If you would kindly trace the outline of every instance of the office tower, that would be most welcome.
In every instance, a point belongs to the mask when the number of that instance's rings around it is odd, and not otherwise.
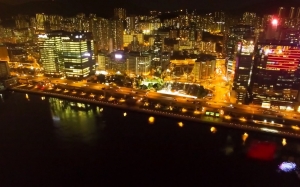
[[[0,79],[5,79],[9,77],[10,76],[10,72],[8,62],[6,61],[2,61],[1,59],[0,64]]]
[[[123,8],[115,8],[114,11],[114,18],[117,19],[125,20],[126,16],[126,10]]]
[[[67,32],[59,31],[55,31],[53,32],[47,33],[47,35],[39,35],[39,42],[40,54],[41,58],[40,60],[43,67],[45,76],[53,76],[58,77],[63,76],[64,72],[64,66],[63,61],[60,56],[60,54],[62,47],[62,40],[70,38],[69,37]]]
[[[300,47],[296,44],[292,44],[288,41],[279,41],[273,40],[271,41],[267,41],[259,42],[257,46],[255,58],[254,63],[254,68],[252,81],[252,85],[253,103],[256,104],[261,105],[264,107],[274,107],[283,109],[287,107],[292,107],[293,102],[299,102],[300,100],[299,94],[300,88]]]
[[[249,88],[251,72],[253,63],[252,62],[252,58],[253,54],[254,46],[256,40],[254,32],[254,28],[248,25],[237,25],[230,28],[230,32],[226,46],[227,46],[227,58],[226,62],[227,68],[227,77],[230,82],[233,75],[233,87],[232,89],[234,94],[236,95],[237,103],[247,103],[247,99],[249,98]],[[235,64],[235,69],[233,70],[231,69],[233,64]]]
[[[63,39],[62,41],[61,52],[61,57],[64,63],[65,74],[67,78],[72,79],[82,79],[87,77],[95,73],[95,65],[94,50],[94,46],[91,33],[83,32],[75,32],[69,34],[69,38],[67,39]]]
[[[148,75],[150,72],[150,63],[151,59],[150,55],[146,55],[139,52],[130,52],[127,57],[127,74],[144,75]]]

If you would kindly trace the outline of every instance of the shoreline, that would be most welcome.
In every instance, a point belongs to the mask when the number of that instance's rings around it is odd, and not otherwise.
[[[254,127],[246,124],[230,123],[225,122],[221,121],[211,120],[206,120],[199,118],[182,114],[178,114],[161,111],[153,110],[151,109],[141,108],[137,106],[132,106],[115,104],[105,101],[101,101],[93,99],[82,98],[77,96],[69,96],[61,94],[54,93],[48,92],[42,92],[17,88],[13,87],[15,88],[10,88],[6,90],[9,91],[13,91],[32,94],[52,97],[65,99],[92,104],[100,105],[110,107],[127,110],[128,111],[138,112],[145,113],[152,115],[157,115],[165,117],[174,118],[189,121],[206,123],[210,125],[222,126],[225,127],[238,129],[243,130],[247,130],[266,133],[270,133],[275,135],[279,135],[286,136],[294,138],[300,138],[300,134],[288,132],[289,131],[281,131],[275,132],[263,130],[261,129],[265,129],[267,128],[259,127]],[[220,119],[218,118],[212,118],[215,119]]]

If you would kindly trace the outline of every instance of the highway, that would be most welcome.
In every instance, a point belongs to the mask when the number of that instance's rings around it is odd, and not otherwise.
[[[30,90],[34,92],[45,93],[58,94],[81,98],[97,99],[102,101],[115,102],[115,101],[125,103],[126,99],[133,98],[139,102],[138,107],[146,108],[148,110],[153,110],[167,113],[168,114],[184,115],[185,117],[201,119],[203,121],[213,121],[213,122],[239,125],[246,128],[247,127],[262,129],[266,132],[273,133],[282,131],[299,135],[300,138],[300,128],[296,124],[300,124],[298,120],[294,118],[295,114],[286,115],[285,113],[279,113],[275,111],[270,111],[266,109],[244,105],[212,102],[202,99],[195,99],[176,96],[149,91],[132,89],[133,88],[120,87],[110,84],[105,84],[93,83],[82,81],[77,81],[55,78],[33,77],[29,77],[30,83],[25,84],[16,87],[17,89]],[[42,89],[34,85],[38,82],[44,84]],[[213,112],[214,116],[209,115],[207,112]],[[146,105],[146,103],[152,103],[152,105]],[[220,116],[215,117],[216,113]]]

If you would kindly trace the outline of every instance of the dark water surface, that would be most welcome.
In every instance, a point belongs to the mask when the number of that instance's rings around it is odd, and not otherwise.
[[[294,172],[288,173],[278,172],[278,165],[283,161],[292,161],[296,163],[300,162],[300,140],[286,139],[287,144],[283,147],[282,142],[284,137],[268,134],[242,131],[215,126],[215,129],[208,125],[154,116],[155,121],[152,125],[148,121],[150,116],[146,114],[129,112],[106,107],[84,104],[52,98],[46,98],[36,95],[26,95],[22,93],[6,94],[0,95],[0,186],[140,186],[213,186],[228,187],[235,186],[239,187],[270,186],[295,187],[300,186],[299,180]],[[254,159],[247,156],[254,142],[267,142],[277,147],[271,159],[267,160]],[[183,127],[179,127],[178,122],[182,122]]]

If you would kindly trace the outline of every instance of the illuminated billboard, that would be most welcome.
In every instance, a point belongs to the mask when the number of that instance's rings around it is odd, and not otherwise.
[[[298,69],[298,65],[300,60],[300,51],[299,47],[285,46],[267,45],[260,48],[259,53],[264,56],[267,57],[267,64],[266,69],[280,71],[278,70],[295,71]]]

